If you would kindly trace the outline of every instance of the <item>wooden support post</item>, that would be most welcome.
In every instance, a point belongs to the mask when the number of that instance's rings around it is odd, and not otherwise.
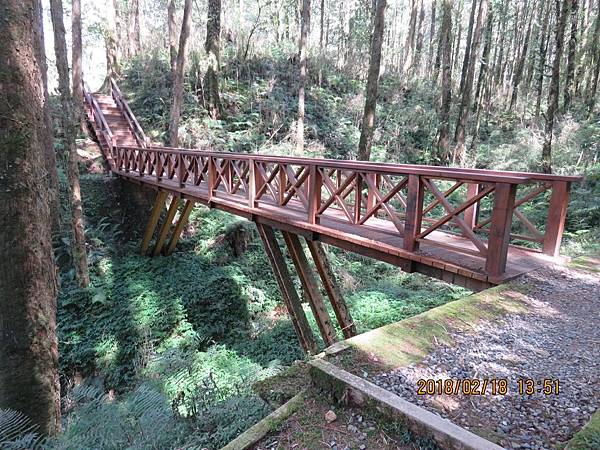
[[[312,270],[309,264],[301,244],[300,240],[297,235],[284,231],[282,231],[289,252],[307,297],[321,334],[326,346],[330,346],[338,340],[323,298],[321,294]]]
[[[177,175],[180,189],[181,187],[182,189],[185,185],[184,179],[185,175],[185,169],[184,164],[183,157],[181,153],[177,153],[177,166],[178,170]]]
[[[179,205],[180,201],[179,197],[173,197],[166,216],[165,221],[162,226],[159,233],[154,250],[153,251],[153,256],[157,256],[161,253],[164,243],[166,239]]]
[[[257,173],[256,164],[254,160],[249,160],[249,170],[248,193],[248,206],[252,208],[256,207],[257,182]]]
[[[491,220],[491,227],[488,239],[488,250],[486,260],[486,270],[491,277],[498,277],[505,271],[506,267],[512,220],[516,191],[516,185],[504,183],[496,183],[494,194],[494,205]]]
[[[283,164],[279,164],[279,189],[278,196],[279,206],[283,206],[287,189],[287,181],[286,166]]]
[[[380,177],[374,173],[367,173],[366,176],[371,183],[367,183],[368,187],[367,199],[366,206],[366,210],[368,211],[374,207],[376,203],[376,197],[373,191],[369,186],[376,186],[379,190],[379,181]]]
[[[361,173],[357,172],[356,177],[354,181],[355,185],[355,193],[354,216],[354,223],[357,224],[359,223],[361,215],[362,203],[362,190],[363,182]]]
[[[318,212],[321,206],[322,175],[317,165],[311,165],[309,168],[309,175],[308,220],[309,224],[315,224],[319,223]]]
[[[214,195],[215,187],[217,179],[217,174],[215,165],[216,163],[213,157],[209,156],[208,159],[208,199],[210,203]]]
[[[554,181],[552,187],[552,192],[550,200],[542,251],[544,254],[555,257],[559,255],[561,242],[565,224],[569,197],[570,183],[563,181]]]
[[[167,196],[167,192],[159,191],[156,197],[151,213],[149,220],[146,227],[141,246],[141,253],[144,254],[146,253],[160,217],[162,211],[164,207]]]
[[[175,248],[183,230],[186,224],[191,211],[193,209],[194,203],[192,200],[187,200],[185,204],[184,208],[178,220],[169,243],[167,249],[165,253],[167,256],[172,254]]]
[[[283,299],[291,319],[301,346],[306,353],[312,354],[316,354],[318,349],[316,340],[310,328],[299,297],[296,291],[281,250],[275,236],[273,229],[267,225],[263,225],[256,223],[257,227],[270,263],[281,291]]]
[[[479,203],[477,202],[465,210],[464,215],[464,221],[468,227],[472,230],[474,230],[477,224],[478,217],[479,211]],[[480,188],[479,183],[469,183],[467,186],[467,200],[477,196]]]
[[[349,338],[357,334],[356,327],[352,319],[344,298],[338,285],[324,250],[320,242],[314,241],[306,240],[309,249],[313,258],[316,267],[326,291],[343,334],[345,338]]]
[[[413,252],[419,250],[419,243],[415,237],[421,233],[422,221],[423,203],[424,189],[419,175],[411,174],[408,177],[408,192],[406,202],[405,231],[404,234],[404,249]]]

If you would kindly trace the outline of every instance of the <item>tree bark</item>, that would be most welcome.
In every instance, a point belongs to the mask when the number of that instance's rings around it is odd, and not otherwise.
[[[434,54],[436,53],[434,50],[435,45],[436,23],[436,12],[437,0],[432,0],[431,5],[431,18],[429,40],[428,58],[429,74],[430,75],[432,74],[432,70],[434,63]]]
[[[44,115],[45,129],[42,130],[44,138],[45,163],[47,174],[44,178],[48,184],[48,191],[52,224],[52,230],[56,232],[60,231],[61,225],[61,212],[59,194],[59,189],[58,174],[56,168],[56,153],[54,148],[53,131],[53,127],[51,113],[51,108],[49,100],[48,87],[47,66],[44,47],[43,10],[41,0],[34,0],[36,15],[40,32],[40,36],[41,46],[36,49],[37,53],[36,57],[39,62],[42,75],[44,98]]]
[[[595,106],[597,89],[599,80],[600,70],[600,0],[599,0],[596,19],[591,47],[593,72],[589,80],[589,84],[587,88],[587,104],[590,117],[593,112]]]
[[[465,50],[462,67],[459,92],[463,92],[467,75],[469,64],[473,35],[473,30],[478,0],[472,0],[472,5],[469,20]],[[457,44],[460,45],[460,42]]]
[[[566,71],[563,101],[563,112],[569,109],[571,103],[573,92],[572,93],[575,71],[575,63],[577,47],[578,21],[578,0],[571,0],[570,10],[571,18],[571,24],[570,35],[568,44],[567,65]]]
[[[130,16],[131,25],[130,48],[130,56],[136,56],[141,50],[141,40],[140,23],[140,19],[139,0],[130,0],[129,10]]]
[[[296,151],[299,155],[304,151],[304,130],[305,108],[305,91],[308,77],[307,72],[307,38],[310,27],[310,0],[302,0],[301,25],[301,29],[299,43],[299,51],[300,65],[299,82],[298,109],[296,147]]]
[[[175,18],[175,0],[170,0],[168,4],[168,16],[167,20],[168,28],[169,52],[170,58],[170,63],[172,75],[173,82],[175,78],[175,71],[177,59],[177,34]]]
[[[81,0],[72,0],[72,89],[75,112],[79,121],[83,124],[84,116],[84,109],[82,85],[82,80],[83,76],[82,71],[82,33],[81,10]]]
[[[439,46],[442,50],[441,61],[442,59],[442,94],[440,111],[439,115],[438,148],[438,158],[446,163],[449,159],[449,117],[451,97],[451,85],[452,65],[451,61],[452,55],[451,41],[452,27],[452,0],[442,0],[442,24],[440,30],[440,39]]]
[[[72,220],[72,256],[77,281],[81,287],[87,287],[89,283],[89,278],[85,243],[84,222],[81,197],[77,157],[76,138],[77,132],[73,114],[73,108],[70,90],[68,61],[67,54],[66,36],[63,18],[63,9],[62,0],[50,0],[51,17],[54,31],[54,45],[59,84],[62,111],[60,116],[64,143],[66,149],[67,171],[67,177],[69,185]]]
[[[385,23],[385,18],[386,0],[377,0],[373,25],[373,32],[371,40],[369,69],[367,79],[366,94],[358,152],[358,160],[369,160],[373,141],[374,128],[377,97],[382,51],[382,46]]]
[[[486,19],[489,0],[481,0],[477,17],[477,21],[474,32],[472,46],[470,53],[469,62],[466,74],[465,81],[462,91],[462,96],[459,108],[458,118],[455,135],[456,147],[454,157],[454,161],[459,161],[461,165],[464,165],[466,156],[465,143],[466,128],[471,107],[471,95],[474,78],[475,68],[475,63],[482,38],[483,26]]]
[[[104,32],[107,72],[107,79],[105,82],[106,87],[111,85],[107,82],[109,78],[117,78],[120,72],[119,65],[119,50],[120,48],[118,36],[118,28],[119,24],[116,0],[113,0],[112,4],[109,7],[109,12],[107,16],[107,23]]]
[[[554,127],[556,113],[558,109],[559,95],[560,71],[560,65],[563,52],[566,21],[569,9],[569,0],[556,0],[556,7],[557,21],[555,31],[555,55],[552,70],[552,75],[549,90],[549,101],[546,114],[545,137],[542,152],[542,169],[544,173],[551,173],[552,169],[552,142]]]
[[[542,32],[539,44],[539,51],[538,74],[536,82],[536,99],[535,114],[536,118],[539,118],[541,107],[541,99],[542,95],[547,54],[549,42],[549,23],[551,12],[551,8],[550,4],[547,4],[542,25]]]
[[[524,38],[522,48],[520,54],[518,55],[516,67],[513,76],[513,83],[511,97],[509,106],[509,110],[512,111],[517,100],[518,96],[519,85],[520,85],[525,65],[526,57],[527,57],[532,25],[533,19],[533,13],[532,11],[528,24],[526,34]]]
[[[41,432],[50,435],[58,433],[60,426],[60,390],[58,374],[58,345],[56,333],[56,306],[57,282],[52,247],[48,184],[43,180],[47,177],[44,128],[44,83],[40,58],[43,53],[41,23],[38,16],[39,4],[36,0],[5,0],[2,6],[2,19],[0,23],[0,59],[2,66],[0,73],[0,179],[0,228],[2,235],[0,242],[0,370],[0,408],[8,408],[22,412],[38,425]]]
[[[223,115],[223,110],[219,90],[220,54],[220,32],[221,0],[208,0],[207,34],[205,44],[205,50],[207,54],[208,62],[208,68],[204,80],[205,89],[207,94],[207,108],[210,114],[213,119],[220,119]]]
[[[185,0],[184,11],[181,31],[180,35],[179,46],[175,71],[175,76],[173,82],[173,103],[171,111],[169,129],[169,144],[173,147],[178,147],[178,131],[184,92],[184,79],[188,37],[190,32],[192,16],[192,0]]]

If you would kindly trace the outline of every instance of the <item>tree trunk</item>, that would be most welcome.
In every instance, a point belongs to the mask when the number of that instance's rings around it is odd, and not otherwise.
[[[188,37],[190,32],[192,17],[192,0],[185,0],[184,11],[177,58],[175,69],[175,74],[173,82],[173,103],[170,116],[169,131],[169,144],[173,147],[178,147],[178,131],[184,92],[184,86],[185,64],[186,58]]]
[[[465,143],[466,128],[471,107],[471,95],[474,78],[475,68],[475,63],[482,38],[483,26],[485,22],[488,8],[489,0],[481,0],[474,33],[473,39],[465,81],[462,91],[462,96],[459,110],[456,130],[455,134],[456,146],[454,157],[454,161],[459,161],[461,165],[464,165],[466,156]]]
[[[528,24],[526,33],[520,54],[518,55],[516,67],[513,76],[513,83],[511,97],[509,106],[509,110],[512,111],[516,102],[518,97],[518,93],[519,85],[521,82],[522,77],[528,52],[531,30],[533,19],[533,13],[532,11]]]
[[[223,115],[223,110],[220,98],[218,77],[220,70],[220,27],[221,5],[221,0],[208,0],[207,33],[205,44],[205,50],[207,54],[208,64],[208,68],[204,80],[205,89],[207,94],[206,102],[208,111],[213,119],[220,119]]]
[[[569,109],[571,103],[573,92],[572,93],[575,70],[575,63],[577,47],[578,19],[578,0],[571,0],[571,8],[570,12],[571,16],[571,24],[570,35],[568,45],[567,64],[565,80],[563,103],[563,112]]]
[[[61,102],[61,121],[67,164],[67,175],[70,191],[70,202],[72,218],[72,233],[73,237],[72,252],[76,278],[81,287],[88,287],[89,279],[85,242],[84,225],[77,158],[76,139],[77,132],[73,114],[72,98],[70,93],[69,72],[67,55],[66,36],[63,18],[63,11],[62,0],[50,0],[51,17],[54,31],[54,45],[57,69],[59,80],[59,87]]]
[[[42,44],[37,50],[36,58],[39,62],[42,75],[44,98],[44,118],[45,126],[42,131],[44,138],[45,163],[47,174],[44,178],[48,184],[48,192],[52,225],[52,230],[56,232],[60,231],[61,225],[61,210],[60,206],[58,174],[56,168],[56,153],[54,148],[53,133],[53,128],[48,91],[47,65],[46,61],[44,43],[43,20],[43,9],[41,0],[34,0],[36,17],[38,22],[38,28],[40,31],[40,40]]]
[[[560,65],[563,52],[566,21],[569,9],[569,0],[556,0],[556,7],[557,21],[555,31],[555,56],[552,69],[552,75],[549,90],[549,101],[546,114],[545,137],[542,152],[542,169],[544,173],[551,173],[552,169],[552,157],[551,153],[553,133],[556,112],[558,108],[560,75]]]
[[[413,65],[415,45],[415,38],[417,22],[418,6],[418,0],[411,0],[410,18],[407,36],[404,48],[404,62],[403,66],[402,71],[405,74],[411,69]]]
[[[130,48],[130,56],[136,56],[141,50],[141,42],[140,21],[139,0],[130,0],[130,13],[131,25]]]
[[[452,55],[451,41],[452,27],[452,0],[443,0],[442,5],[442,24],[440,30],[440,39],[439,46],[442,50],[442,94],[439,118],[440,122],[438,136],[438,158],[446,163],[449,159],[449,116],[451,97],[451,85],[452,65],[451,61]]]
[[[384,30],[386,0],[377,0],[373,25],[373,32],[371,40],[369,69],[367,80],[365,104],[358,150],[358,155],[357,159],[369,161],[373,140],[375,115],[380,68]]]
[[[52,248],[48,184],[43,180],[47,177],[44,128],[44,84],[40,57],[43,53],[42,32],[39,19],[39,3],[35,0],[5,0],[2,6],[2,19],[0,23],[0,59],[2,66],[0,73],[0,136],[0,228],[2,235],[0,242],[0,390],[0,408],[9,408],[26,414],[39,428],[42,433],[53,435],[60,430],[60,390],[58,374],[58,345],[56,333],[56,307],[57,281]]]
[[[463,59],[463,63],[461,73],[460,85],[459,92],[463,92],[469,66],[470,54],[472,49],[473,29],[477,7],[478,0],[472,0],[472,6],[470,14],[469,21],[465,51]]]
[[[429,75],[432,76],[432,70],[434,63],[434,56],[436,23],[436,12],[437,0],[432,0],[431,5],[431,18],[429,39],[428,60],[428,67]]]
[[[175,71],[177,59],[177,34],[175,18],[175,0],[170,0],[168,4],[168,17],[167,21],[168,27],[169,52],[170,58],[170,63],[172,75],[173,82],[175,78]]]
[[[597,90],[600,72],[600,0],[597,9],[597,14],[591,46],[592,59],[593,65],[592,63],[593,70],[587,89],[587,104],[590,116],[592,114],[595,106]]]
[[[120,48],[118,36],[118,28],[119,24],[117,4],[116,6],[116,0],[109,6],[109,12],[107,16],[107,21],[106,28],[104,31],[104,35],[106,55],[107,73],[107,80],[105,81],[105,85],[110,86],[108,82],[108,78],[117,78],[120,72],[119,65],[119,48]]]
[[[297,124],[296,151],[299,155],[304,151],[304,130],[305,108],[305,92],[307,81],[307,38],[310,27],[310,0],[302,0],[301,25],[301,29],[299,43],[300,71],[299,78],[298,113]]]
[[[475,113],[478,113],[480,109],[480,100],[485,83],[486,78],[489,72],[489,57],[492,40],[494,19],[493,21],[493,11],[491,9],[487,22],[484,45],[482,52],[481,62],[475,94],[473,101]]]
[[[551,8],[550,4],[547,4],[542,26],[541,37],[539,43],[539,52],[538,75],[536,82],[536,99],[535,114],[536,118],[539,118],[541,107],[541,100],[543,88],[544,77],[549,40],[549,23],[551,12]]]
[[[84,109],[82,85],[82,34],[81,11],[81,0],[72,0],[72,89],[75,112],[78,119],[82,124],[84,120]]]

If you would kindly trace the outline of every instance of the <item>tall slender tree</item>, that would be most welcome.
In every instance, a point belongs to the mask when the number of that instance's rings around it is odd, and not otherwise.
[[[558,109],[559,97],[560,69],[564,45],[564,39],[566,23],[569,10],[569,0],[556,0],[555,3],[557,20],[555,30],[555,54],[552,69],[552,73],[549,90],[549,99],[546,114],[545,133],[544,142],[542,150],[542,169],[544,173],[551,173],[552,169],[552,144],[555,120],[556,113]]]
[[[310,0],[302,0],[301,23],[301,29],[299,41],[299,52],[300,66],[299,81],[298,108],[296,146],[296,152],[301,153],[304,148],[304,131],[305,109],[305,92],[308,78],[307,67],[307,38],[310,27],[310,8],[311,4]]]
[[[170,61],[171,70],[172,74],[173,81],[175,77],[175,70],[177,59],[177,32],[176,28],[175,15],[176,9],[175,0],[169,0],[167,14],[168,38]]]
[[[208,0],[207,34],[205,44],[205,49],[208,61],[208,68],[204,80],[206,92],[206,105],[210,114],[213,119],[218,119],[222,117],[223,111],[219,90],[220,54],[221,9],[221,0]]]
[[[441,103],[439,115],[438,148],[438,158],[446,163],[449,159],[449,117],[451,97],[451,87],[452,65],[451,61],[452,55],[451,41],[452,27],[452,0],[442,0],[442,22],[440,30],[440,37],[439,48],[441,49],[442,79],[442,88]]]
[[[0,228],[2,235],[0,242],[0,370],[0,409],[9,408],[26,414],[44,433],[52,435],[59,431],[60,417],[60,390],[58,374],[58,343],[56,333],[56,306],[57,282],[51,241],[51,218],[47,177],[44,128],[45,96],[41,57],[44,51],[38,0],[5,0],[2,4],[3,20],[0,20],[0,59],[2,66],[0,73],[0,179]]]
[[[184,80],[186,57],[188,41],[191,26],[192,16],[192,0],[185,0],[183,18],[176,64],[174,73],[173,86],[173,102],[171,110],[169,128],[169,144],[174,147],[178,146],[179,127],[184,91]]]
[[[85,287],[89,285],[89,278],[85,242],[84,223],[78,167],[78,158],[76,144],[77,131],[74,119],[72,99],[70,89],[69,71],[67,53],[66,36],[63,18],[63,9],[62,0],[50,0],[51,17],[54,31],[54,44],[61,102],[61,112],[60,116],[62,128],[62,133],[66,150],[65,159],[67,163],[67,177],[69,185],[73,240],[72,245],[72,254],[76,277],[80,286]]]
[[[563,112],[569,109],[573,96],[574,82],[578,36],[578,0],[571,0],[570,8],[571,22],[570,34],[568,43],[567,64],[565,78],[565,85],[563,91]]]
[[[462,88],[462,95],[459,107],[458,117],[455,135],[456,147],[453,159],[463,165],[465,162],[466,155],[465,140],[467,123],[471,108],[471,96],[477,58],[482,37],[483,29],[487,14],[489,0],[481,0],[480,2],[475,29],[473,35],[473,40],[467,67],[464,85]]]
[[[84,108],[83,101],[82,80],[83,76],[82,59],[82,33],[81,10],[81,0],[72,0],[72,80],[72,89],[75,112],[79,118],[79,120],[83,120],[83,114]]]
[[[369,68],[368,72],[366,89],[365,102],[358,151],[358,160],[369,160],[373,141],[374,128],[381,60],[382,56],[382,47],[385,24],[385,11],[387,4],[386,0],[377,0],[373,23],[373,30],[371,39]]]
[[[592,65],[592,73],[589,79],[589,83],[587,89],[587,104],[590,116],[592,114],[595,106],[600,73],[600,0],[598,0],[597,13],[595,20],[595,24],[591,46],[592,59],[591,57]]]

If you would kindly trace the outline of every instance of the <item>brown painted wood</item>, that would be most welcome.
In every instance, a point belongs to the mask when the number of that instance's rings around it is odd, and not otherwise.
[[[479,213],[479,203],[475,203],[465,210],[464,215],[464,221],[471,230],[474,230],[476,226]],[[467,185],[467,200],[477,197],[480,191],[480,183],[471,183]]]
[[[149,245],[159,220],[161,213],[164,208],[167,196],[166,192],[159,191],[157,194],[145,231],[142,241],[141,248],[141,253],[144,254],[148,251]]]
[[[180,201],[179,197],[173,197],[170,205],[164,222],[160,230],[153,252],[153,256],[157,256],[160,255],[162,250],[169,231],[178,208]]]
[[[309,188],[308,221],[309,223],[314,224],[318,223],[318,212],[321,206],[322,176],[320,170],[315,166],[311,166],[309,174]]]
[[[187,223],[189,216],[194,206],[194,202],[191,200],[186,200],[183,210],[177,222],[173,232],[165,254],[167,256],[172,254],[176,246],[179,239],[184,228]]]
[[[283,236],[300,280],[324,342],[327,347],[338,341],[335,329],[333,326],[323,298],[320,291],[312,269],[309,264],[298,236],[290,232],[282,231]]]
[[[504,183],[497,183],[495,187],[494,196],[494,205],[492,213],[492,220],[490,232],[488,238],[488,249],[486,261],[486,270],[491,277],[498,277],[506,270],[507,255],[510,238],[510,233],[512,222],[512,217],[516,193],[516,186]]]
[[[313,258],[314,262],[330,301],[343,334],[345,338],[349,338],[357,334],[356,326],[353,321],[345,300],[339,287],[337,281],[321,243],[317,241],[305,240]]]
[[[569,198],[570,182],[556,181],[553,184],[548,213],[547,223],[542,250],[544,254],[551,256],[558,256],[559,254],[566,217]]]
[[[423,185],[419,175],[410,174],[408,178],[408,184],[407,207],[405,220],[404,249],[408,251],[413,252],[419,249],[419,244],[416,238],[421,231],[422,222],[423,200],[424,192]]]
[[[299,297],[295,288],[284,258],[272,228],[266,225],[258,224],[256,225],[263,243],[264,248],[281,291],[283,299],[300,343],[304,351],[309,354],[316,354],[318,350],[318,346],[308,322]]]

